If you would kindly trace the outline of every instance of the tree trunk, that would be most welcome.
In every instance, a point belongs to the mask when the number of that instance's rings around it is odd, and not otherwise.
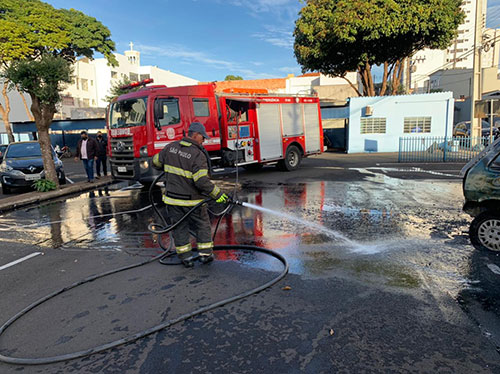
[[[28,107],[26,99],[24,95],[21,91],[18,90],[18,92],[20,95],[26,112],[30,121],[34,121],[34,118],[31,112]]]
[[[358,67],[358,74],[360,75],[363,86],[363,92],[364,96],[375,96],[375,89],[373,79],[372,77],[371,66],[367,61],[365,64]]]
[[[384,63],[384,72],[383,76],[382,85],[379,95],[380,96],[384,96],[386,92],[387,86],[387,82],[389,71],[389,65],[387,61],[385,62]]]
[[[10,107],[10,102],[7,91],[8,85],[8,80],[4,79],[2,91],[2,95],[4,99],[5,103],[5,107],[0,104],[0,113],[7,132],[8,138],[8,142],[10,143],[14,142],[14,138],[11,126],[9,121]]]
[[[54,162],[51,142],[49,133],[49,129],[55,112],[55,106],[41,105],[37,97],[31,94],[30,95],[32,102],[31,110],[33,114],[38,132],[42,156],[45,174],[45,179],[49,180],[55,183],[58,189],[59,187],[59,182],[58,180]]]
[[[393,72],[392,85],[392,95],[396,95],[400,86],[401,82],[401,78],[404,66],[403,61],[399,60],[395,63],[395,67]]]
[[[355,86],[349,79],[344,76],[340,77],[347,81],[353,90],[359,95],[357,96],[363,96],[359,90],[358,87]]]

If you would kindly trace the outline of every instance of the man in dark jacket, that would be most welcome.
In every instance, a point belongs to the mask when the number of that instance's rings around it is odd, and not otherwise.
[[[204,127],[200,122],[194,122],[189,127],[188,136],[179,141],[173,142],[169,144],[153,158],[153,164],[158,168],[162,168],[166,173],[165,193],[162,199],[167,206],[167,213],[173,222],[177,222],[194,206],[201,202],[209,196],[219,203],[227,202],[229,198],[226,194],[221,192],[219,188],[213,184],[209,178],[207,156],[202,147],[203,140],[209,138]],[[213,261],[213,246],[210,222],[206,205],[203,205],[178,226],[174,230],[173,235],[178,256],[186,267],[192,267],[195,258],[193,254],[190,239],[190,230],[196,236],[199,259],[204,264]]]
[[[81,138],[77,144],[76,155],[75,160],[81,159],[83,163],[88,179],[88,182],[93,183],[94,181],[94,172],[93,167],[94,159],[97,160],[98,147],[97,143],[93,138],[89,138],[86,131],[81,131]]]
[[[97,174],[96,178],[98,179],[101,175],[101,163],[102,165],[103,175],[106,176],[107,174],[107,142],[104,138],[101,131],[98,131],[97,134],[96,140],[98,147],[97,157],[96,162],[96,174]]]

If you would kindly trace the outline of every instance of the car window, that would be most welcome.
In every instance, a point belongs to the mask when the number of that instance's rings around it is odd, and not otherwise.
[[[39,143],[23,143],[19,144],[12,144],[8,147],[7,151],[6,158],[11,158],[34,157],[41,157],[41,151]]]

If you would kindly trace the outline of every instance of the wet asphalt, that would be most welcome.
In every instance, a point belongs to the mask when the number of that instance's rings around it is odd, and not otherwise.
[[[291,263],[289,276],[268,290],[181,323],[136,342],[82,359],[42,366],[17,366],[0,363],[0,373],[385,373],[500,373],[500,255],[474,250],[467,235],[470,218],[461,211],[463,200],[458,164],[397,164],[391,155],[325,155],[305,160],[300,170],[285,174],[270,166],[255,174],[240,170],[238,196],[253,204],[280,212],[281,216],[237,206],[221,223],[215,242],[249,244],[275,249]],[[122,338],[221,299],[235,295],[269,281],[281,271],[282,263],[266,255],[248,252],[218,252],[215,263],[190,269],[153,263],[101,279],[66,292],[25,315],[0,337],[0,353],[17,357],[45,357],[74,352]],[[147,232],[147,226],[154,218],[145,190],[121,190],[123,184],[0,215],[0,323],[40,297],[94,274],[148,259],[160,253],[156,238]],[[229,189],[236,176],[234,171],[217,176]],[[31,255],[27,260],[5,268],[6,264]]]

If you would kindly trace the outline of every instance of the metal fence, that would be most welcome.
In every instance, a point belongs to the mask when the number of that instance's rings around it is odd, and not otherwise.
[[[490,141],[490,137],[429,137],[415,136],[413,137],[401,137],[399,143],[399,151],[398,162],[465,162],[471,159],[481,152],[485,147],[489,145]]]

